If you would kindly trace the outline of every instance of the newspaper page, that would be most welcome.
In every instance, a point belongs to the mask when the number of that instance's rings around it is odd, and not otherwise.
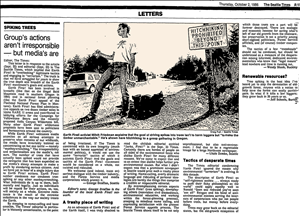
[[[180,214],[279,215],[300,215],[299,204],[299,68],[299,31],[300,3],[296,1],[224,1],[126,2],[64,2],[60,1],[30,2],[1,1],[1,216],[22,215],[137,215],[144,214],[171,215]]]

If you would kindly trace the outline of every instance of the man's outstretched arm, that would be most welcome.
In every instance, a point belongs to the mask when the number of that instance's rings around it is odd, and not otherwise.
[[[107,59],[108,60],[113,60],[114,58],[115,53],[114,51],[112,55],[108,55],[103,53],[100,51],[99,51],[97,52],[98,56],[101,56]]]

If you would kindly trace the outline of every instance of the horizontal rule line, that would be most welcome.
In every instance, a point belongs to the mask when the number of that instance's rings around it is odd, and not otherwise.
[[[132,6],[124,6],[118,5],[120,6],[106,5],[99,6],[81,5],[1,5],[0,7],[3,8],[8,8],[12,9],[19,8],[45,9],[110,9],[131,10],[165,10],[244,10],[261,10],[265,11],[270,10],[300,10],[300,7],[246,7],[238,7],[240,6],[234,7],[230,6],[226,7],[214,6],[144,6],[140,5]]]
[[[3,30],[6,32],[61,32],[57,30],[58,31],[52,30]]]
[[[4,24],[44,24],[49,25],[47,24],[54,25],[58,25],[61,23],[59,22],[4,22]]]

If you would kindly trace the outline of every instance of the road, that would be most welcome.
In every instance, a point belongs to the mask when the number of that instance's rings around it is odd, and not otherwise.
[[[96,120],[99,127],[95,127],[91,129],[118,129],[125,128],[114,124],[118,120],[119,116],[117,115],[118,111],[117,106],[121,104],[121,94],[119,85],[116,85],[111,91],[105,90],[101,103],[99,110],[98,108],[97,116]],[[64,97],[64,129],[76,129],[74,126],[78,119],[84,116],[89,113],[90,108],[92,100],[93,94],[87,93],[82,92],[77,95],[66,94]],[[136,87],[129,87],[128,91],[129,91],[130,96],[138,94],[148,94],[152,95],[160,92],[161,90],[165,96],[172,95],[186,88],[186,81],[180,81],[161,78],[157,78],[155,79],[151,79],[146,82],[138,83]],[[127,129],[134,129],[130,125]],[[138,120],[129,119],[136,122]],[[158,128],[150,128],[153,129],[160,129]],[[78,127],[77,129],[84,129]]]

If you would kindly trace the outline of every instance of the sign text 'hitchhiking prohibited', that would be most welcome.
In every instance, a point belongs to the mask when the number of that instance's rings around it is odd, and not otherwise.
[[[193,27],[188,28],[189,40],[189,46],[190,50],[207,49],[219,48],[228,46],[227,29],[227,24],[216,24],[212,25],[209,25]]]

